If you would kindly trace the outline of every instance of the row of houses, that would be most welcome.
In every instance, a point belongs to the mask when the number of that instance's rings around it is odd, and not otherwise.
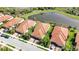
[[[0,14],[0,23],[6,20],[9,20],[7,22],[3,24],[3,26],[5,29],[8,29],[14,27],[16,29],[16,31],[18,34],[24,34],[29,31],[28,30],[30,28],[35,26],[33,33],[30,35],[36,38],[35,38],[42,39],[45,35],[50,27],[50,24],[49,23],[43,23],[39,21],[34,21],[29,19],[29,20],[24,20],[23,18],[16,17],[15,18],[9,15],[3,15],[3,14]],[[65,46],[66,43],[66,41],[68,37],[68,34],[69,34],[68,28],[62,27],[61,26],[56,26],[54,27],[54,30],[52,30],[51,39],[50,40],[52,43],[56,44],[57,46],[62,47],[62,46]],[[78,43],[76,44],[76,48],[79,49],[79,33],[77,33],[75,42]],[[35,25],[36,25],[36,26]]]
[[[11,20],[13,17],[14,16],[7,15],[3,15],[5,14],[0,13],[0,22],[7,20]]]

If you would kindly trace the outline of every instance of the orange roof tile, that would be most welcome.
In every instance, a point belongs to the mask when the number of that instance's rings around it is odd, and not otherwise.
[[[68,29],[66,28],[61,27],[57,26],[56,25],[52,33],[51,41],[56,43],[57,45],[61,46],[65,45],[65,40],[67,39],[68,33]]]
[[[75,39],[76,45],[76,49],[78,49],[79,51],[79,31],[76,36],[76,41]]]
[[[7,15],[5,15],[4,17],[5,21],[6,19],[10,19],[11,18],[12,20],[13,16]]]
[[[13,18],[13,19],[9,21],[3,25],[4,27],[8,28],[20,22],[22,20],[18,18]]]
[[[14,18],[13,17],[9,15],[5,15],[0,17],[0,22],[7,20]]]
[[[29,29],[27,28],[30,28],[35,25],[35,21],[31,20],[26,20],[22,22],[16,29],[17,32],[24,33]]]
[[[36,29],[35,27],[33,34],[32,32],[32,36],[34,36],[38,38],[42,38],[43,36],[43,34],[44,36],[47,31],[50,25],[48,23],[44,23],[38,22],[37,23]]]
[[[79,51],[79,43],[76,44],[76,49],[78,49]]]
[[[79,42],[79,31],[76,36],[76,38],[75,42]]]
[[[0,22],[4,21],[4,19],[2,15],[0,18]]]

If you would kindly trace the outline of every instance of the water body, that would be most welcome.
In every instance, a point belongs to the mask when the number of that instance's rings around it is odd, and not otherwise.
[[[69,26],[74,27],[79,30],[79,20],[73,19],[68,17],[61,14],[60,14],[53,12],[45,12],[47,13],[42,13],[30,16],[29,19],[34,19],[35,20],[36,19],[43,22],[50,22],[58,24],[68,25]]]

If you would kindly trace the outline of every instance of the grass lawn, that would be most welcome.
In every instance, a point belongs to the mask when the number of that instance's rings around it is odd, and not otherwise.
[[[51,36],[52,30],[53,32],[53,27],[51,25],[48,30],[43,39],[41,39],[41,44],[40,45],[45,47],[48,48],[49,48],[49,46],[51,42],[50,43]]]
[[[13,50],[5,46],[1,48],[0,47],[0,51],[11,51]]]
[[[0,30],[2,28],[3,24],[0,24]]]
[[[22,16],[23,18],[28,19],[29,16],[41,13],[48,12],[55,12],[61,14],[62,14],[69,17],[74,19],[78,19],[79,21],[79,16],[72,15],[64,12],[63,11],[53,10],[42,10],[44,11],[38,10],[36,10],[32,12],[24,15]]]
[[[72,15],[64,12],[62,12],[56,11],[60,14],[62,14],[71,18],[79,20],[79,16]]]
[[[15,28],[11,28],[13,29],[9,29],[6,33],[11,34],[13,35],[15,32]]]
[[[75,30],[74,29],[70,29],[69,34],[69,36],[66,42],[65,49],[67,51],[73,51],[74,48],[72,47],[74,47],[73,44],[75,40]]]

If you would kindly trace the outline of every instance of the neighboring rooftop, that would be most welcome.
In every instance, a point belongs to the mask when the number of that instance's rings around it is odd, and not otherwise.
[[[39,21],[37,23],[36,29],[35,27],[33,34],[32,32],[32,36],[33,36],[37,38],[43,38],[43,37],[48,30],[50,26],[51,25],[47,23],[43,23]]]
[[[17,32],[21,33],[25,33],[29,30],[27,29],[30,28],[36,24],[36,22],[32,20],[26,20],[22,22],[16,29]]]
[[[75,39],[76,45],[76,49],[79,50],[79,31],[76,36],[76,41]]]
[[[3,27],[8,28],[9,28],[16,24],[21,23],[21,21],[22,21],[24,20],[17,17],[15,18],[14,18],[3,25]]]
[[[66,40],[68,36],[68,29],[63,27],[57,26],[55,26],[53,31],[52,34],[51,41],[55,43],[59,46],[64,46],[66,42]]]
[[[13,17],[9,15],[2,15],[0,18],[0,22],[2,22],[6,20],[11,20]]]
[[[9,20],[13,18],[13,16],[9,15],[4,15],[4,19],[9,19]]]

